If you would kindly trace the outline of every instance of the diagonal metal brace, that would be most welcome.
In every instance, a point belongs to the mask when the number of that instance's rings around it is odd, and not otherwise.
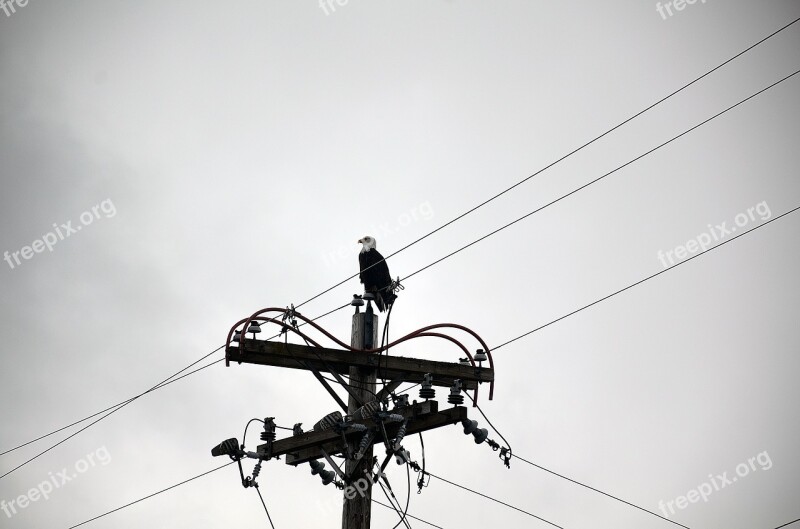
[[[341,398],[334,390],[328,382],[318,371],[314,369],[310,369],[312,373],[317,379],[325,388],[329,393],[336,401],[345,413],[346,414],[348,409],[347,405]]]
[[[339,466],[330,456],[324,449],[321,449],[321,453],[326,460],[331,466],[338,475],[345,481],[345,475]]]

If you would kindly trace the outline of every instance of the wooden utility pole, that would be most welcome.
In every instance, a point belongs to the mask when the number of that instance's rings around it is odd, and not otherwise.
[[[363,476],[367,478],[364,486],[358,488],[359,493],[354,495],[345,493],[342,514],[342,529],[369,529],[371,516],[371,501],[372,485],[371,472],[373,465],[373,450],[371,445],[360,460],[347,460],[345,466],[346,474],[355,478]],[[348,402],[348,414],[352,414],[365,403],[375,400],[376,382],[376,372],[374,368],[365,368],[353,366],[349,368],[349,381],[357,395],[350,394]],[[352,323],[351,346],[357,349],[371,349],[376,347],[379,323],[379,316],[373,313],[371,304],[368,304],[367,310],[363,312],[356,312],[353,316]]]
[[[467,409],[459,404],[440,410],[430,386],[474,390],[481,384],[494,382],[494,371],[492,367],[429,360],[363,352],[378,347],[379,319],[368,302],[366,312],[360,312],[357,304],[352,321],[351,350],[333,349],[307,345],[249,339],[230,343],[226,350],[226,362],[256,364],[311,371],[348,416],[331,419],[322,427],[323,420],[310,431],[304,432],[298,425],[291,436],[272,440],[258,446],[257,453],[264,461],[283,456],[287,464],[295,466],[310,462],[313,468],[321,469],[320,459],[327,461],[340,477],[345,486],[342,519],[342,529],[370,529],[374,459],[372,446],[377,442],[387,445],[387,458],[382,465],[383,470],[404,436],[462,422],[467,419]],[[379,409],[374,403],[385,402],[402,383],[427,383],[427,393],[421,402],[409,402],[407,396],[391,410]],[[347,404],[320,373],[329,373],[345,388],[349,396]],[[346,457],[344,472],[330,457],[339,454]],[[377,392],[376,374],[387,381],[384,388]],[[371,407],[363,413],[358,409],[372,403]],[[344,373],[349,374],[349,382],[344,380]]]

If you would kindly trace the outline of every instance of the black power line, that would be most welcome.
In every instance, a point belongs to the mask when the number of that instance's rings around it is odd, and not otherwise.
[[[629,289],[657,276],[685,263],[703,254],[702,254],[697,254],[669,268],[663,270],[659,272],[641,280],[615,292],[596,301],[584,306],[577,310],[560,317],[548,323],[521,335],[498,346],[493,348],[494,351],[501,347],[528,335],[533,333],[550,325],[566,318],[600,302],[624,291]],[[614,499],[632,506],[636,508],[644,511],[659,517],[660,518],[664,518],[659,515],[653,512],[621,499],[617,497],[577,481],[557,473],[534,463],[517,455],[512,455],[520,460],[533,466],[540,469],[572,482],[590,489]],[[768,224],[797,211],[800,210],[800,205],[782,214],[772,218],[762,224],[761,224],[743,232],[712,247],[702,253],[705,253],[711,251],[721,246],[739,238]],[[487,421],[494,430],[502,437],[502,436],[486,417],[481,410],[482,414]],[[800,520],[798,519],[778,527],[777,529],[793,524]],[[447,481],[442,478],[426,472],[427,474],[440,480]],[[461,487],[461,486],[454,483],[448,481],[448,483]],[[667,520],[682,526],[682,527],[686,527],[671,520]],[[408,515],[409,518],[416,519],[412,516]],[[489,498],[495,501],[500,501],[493,498]],[[125,506],[115,509],[118,510],[125,507]],[[476,492],[468,489],[466,489],[471,492]],[[111,511],[107,514],[109,514],[116,511]],[[522,511],[529,515],[526,511]],[[201,474],[199,477],[206,474]],[[424,520],[419,520],[425,523]],[[191,481],[190,479],[186,482]],[[136,502],[141,501],[140,499]],[[167,488],[163,490],[168,490]],[[511,507],[516,509],[516,507]],[[432,523],[428,525],[433,525]]]
[[[227,463],[208,471],[168,487],[129,503],[121,506],[73,526],[67,529],[74,529],[81,526],[133,505],[145,500],[182,485],[219,470],[235,463],[235,461],[231,461]]]
[[[404,281],[480,242],[496,234],[562,200],[584,189],[643,158],[667,145],[759,95],[798,74],[800,70],[798,70],[769,85],[755,93],[745,98],[666,141],[606,173],[528,213],[451,252],[404,277]],[[306,303],[337,286],[338,284],[324,292],[306,301]],[[800,20],[797,19],[778,31],[779,32]],[[753,47],[778,33],[777,32],[761,40]],[[395,255],[411,245],[409,245],[389,255]],[[325,314],[329,314],[344,307],[340,307]]]
[[[416,520],[438,529],[443,529],[442,527],[410,514],[406,514],[406,517]],[[396,511],[398,510],[377,500],[373,499],[371,501],[388,509],[392,509]]]
[[[600,135],[589,141],[529,176],[474,207],[434,230],[396,251],[388,255],[387,258],[395,255],[401,252],[460,219],[515,188],[530,179],[576,153],[620,127],[648,111],[689,87],[761,44],[798,22],[800,18],[797,18],[789,23],[753,44],[742,51],[686,84],[642,110],[631,116]],[[122,406],[144,394],[159,388],[166,384],[162,383],[155,386],[146,392],[130,399],[99,412],[33,440],[3,452],[0,455],[3,455],[19,448],[65,429],[118,406]],[[297,307],[304,305],[326,293],[358,275],[357,273],[301,303]],[[322,318],[347,306],[343,305],[313,319],[315,320]],[[210,354],[205,356],[178,372],[176,375],[182,372],[211,355]],[[407,278],[418,273],[426,268],[435,264],[440,261],[436,261],[426,267],[415,272],[407,277]],[[583,188],[580,188],[572,192],[574,193]],[[448,255],[439,260],[447,259]],[[470,244],[476,244],[480,239]],[[770,88],[775,85],[772,85],[763,90]],[[503,229],[507,226],[505,226],[499,229]],[[586,185],[590,185],[593,181]],[[522,219],[518,219],[515,223]],[[174,376],[165,380],[169,380]],[[709,119],[714,119],[715,116]],[[636,160],[632,160],[630,163]]]
[[[400,504],[391,488],[387,491],[382,482],[379,479],[377,482],[390,504],[392,509],[395,511],[400,518],[400,523],[405,522],[406,529],[411,529],[405,515],[398,508]],[[397,507],[395,504],[396,501]]]
[[[501,347],[511,343],[581,311],[649,280],[687,262],[749,233],[783,217],[800,210],[800,205],[759,225],[749,229],[706,250],[674,265],[649,276],[567,314],[492,348],[493,352]],[[683,525],[642,507],[558,473],[534,463],[517,455],[512,452],[512,456],[530,465],[569,481],[631,506],[682,527],[689,529],[687,526]],[[490,426],[506,443],[510,449],[509,443],[491,422],[478,405],[478,410]],[[799,521],[798,519],[774,529],[779,529]]]
[[[410,495],[411,488],[410,481],[410,467],[405,464],[407,473],[407,499],[405,508],[401,516],[401,518],[397,523],[392,529],[397,529],[402,522],[408,525],[406,518],[408,517],[408,513],[410,502],[411,493]],[[399,507],[399,500],[398,505]]]
[[[490,496],[453,482],[441,477],[426,471],[426,474],[432,477],[456,487],[466,490],[472,493],[490,500],[509,508],[520,512],[560,529],[564,529],[563,527],[556,524],[520,508],[514,506]]]
[[[549,168],[589,145],[616,129],[678,93],[688,87],[767,40],[797,22],[800,18],[798,18],[766,37],[709,71],[643,110],[627,119],[599,136],[526,178],[452,220],[397,251],[387,256],[387,258],[393,256],[437,232],[504,194]],[[621,166],[606,174],[553,201],[542,207],[537,209],[514,221],[447,255],[407,276],[406,279],[469,247],[492,235],[553,204],[571,195],[645,156],[666,145],[743,103],[752,98],[786,80],[800,72],[800,69],[754,94],[680,134]],[[47,452],[112,414],[143,395],[166,385],[170,380],[190,367],[201,361],[220,349],[221,347],[216,350],[169,377],[155,386],[131,399],[122,403],[105,415],[40,453],[18,466],[0,476],[1,479]],[[298,305],[298,307],[303,305],[357,276],[359,274],[354,274],[343,281],[309,299]],[[535,330],[500,345],[496,349],[535,331]],[[319,317],[323,317],[348,305],[344,305]],[[664,270],[641,281],[642,282],[667,270]],[[737,236],[716,246],[719,246],[739,237]],[[592,305],[588,305],[570,314],[573,314]],[[619,291],[603,299],[610,297],[622,291]],[[749,230],[739,235],[740,236],[753,230]],[[630,288],[638,283],[625,288]],[[38,439],[45,438],[48,434]],[[686,261],[698,256],[696,255]],[[17,449],[15,448],[3,453]],[[685,261],[677,264],[684,264]],[[796,210],[792,210],[785,215]],[[778,217],[769,221],[776,220]],[[98,412],[96,415],[104,412]]]
[[[635,508],[667,521],[678,526],[690,529],[689,527],[669,519],[654,512],[622,499],[616,496],[610,494],[558,473],[536,464],[513,453],[512,456],[532,466],[552,474],[556,476],[586,488],[628,505]]]
[[[13,472],[24,466],[75,436],[123,408],[140,397],[150,392],[155,390],[167,382],[196,364],[220,350],[225,346],[221,346],[196,361],[155,385],[146,391],[134,397],[92,422],[58,442],[56,443],[17,466],[1,475],[0,480]]]
[[[270,525],[272,529],[276,529],[275,528],[265,502],[258,486],[257,485],[254,487],[258,494],[262,504],[264,508],[269,521]]]
[[[701,255],[697,254],[688,259],[639,281],[612,294],[557,319],[549,323],[502,344],[501,346],[510,343],[549,325],[563,319],[584,309],[667,271]],[[610,494],[557,473],[534,463],[517,455],[512,456],[535,467],[619,501],[659,517],[664,518],[659,515]],[[234,463],[230,462],[222,466],[184,481],[91,519],[69,528],[73,529],[80,526],[166,491],[220,469]],[[562,528],[529,512],[468,488],[426,471],[427,475],[486,498],[538,519],[556,527]],[[779,219],[800,210],[800,205],[759,225],[750,229],[706,250],[708,252]],[[416,519],[434,527],[440,527],[423,520],[407,514],[407,518]],[[779,529],[800,521],[797,519],[774,529]],[[486,416],[481,412],[484,417],[493,429],[502,437],[495,427],[491,424]],[[388,508],[390,508],[376,500],[372,501]],[[670,520],[666,520],[683,527],[687,527]]]
[[[382,260],[371,265],[367,269],[377,265],[418,243],[479,209],[538,175],[596,142],[600,139],[664,102],[721,68],[798,22],[800,18],[797,18],[769,35],[756,42],[730,58],[640,111],[636,113],[599,135],[566,154],[518,182],[468,210],[396,251],[388,255]],[[304,301],[295,307],[298,308],[314,300],[358,276],[360,272],[350,276]]]
[[[480,407],[469,394],[465,392],[483,417],[494,431],[506,444],[509,450],[510,457],[514,457],[530,465],[545,471],[576,484],[580,485],[594,491],[638,509],[687,529],[691,528],[664,517],[654,512],[617,497],[585,484],[557,473],[548,469],[538,465],[513,453],[510,444],[502,434],[488,418]]]
[[[720,247],[792,213],[796,212],[800,207],[800,205],[782,214],[760,224],[707,249],[703,252],[694,255],[676,264],[644,278],[612,293],[553,320],[536,328],[526,332],[499,345],[490,350],[493,351],[547,327],[553,324],[621,293],[671,270],[688,262],[704,254]]]
[[[687,529],[689,527],[666,518],[632,503],[536,464],[513,453],[512,456],[532,466],[621,502]],[[644,282],[701,255],[697,254],[681,262],[613,293],[547,324],[506,342],[495,348],[493,350],[519,339],[547,326]],[[439,476],[426,471],[427,475],[468,491],[530,516],[558,528],[563,529],[562,527],[527,511]],[[184,481],[108,512],[69,528],[73,529],[80,526],[134,504],[225,467],[233,463],[233,461],[222,466]],[[800,205],[759,225],[737,235],[710,248],[706,252],[713,250],[738,238],[792,213],[800,209]],[[502,439],[508,443],[483,412],[479,410],[489,424]],[[438,526],[406,513],[405,517],[418,520],[434,527]],[[800,521],[798,519],[775,528],[779,529]],[[398,511],[395,506],[390,507],[373,499],[372,501],[383,506]]]
[[[582,307],[536,328],[491,349],[495,351],[501,347],[511,343],[581,311],[651,279],[687,262],[749,233],[783,217],[800,210],[800,205],[759,225],[747,230],[708,249],[701,253],[692,256],[687,259],[636,282]],[[682,527],[689,529],[689,527],[664,517],[654,512],[568,477],[541,466],[512,453],[512,456],[532,466],[616,500]],[[500,433],[491,423],[479,407],[480,412],[494,430],[502,437]],[[775,529],[787,526],[799,521],[800,519],[782,525]]]
[[[671,143],[753,98],[798,74],[800,69],[790,74],[732,105],[666,141],[640,155],[608,172],[528,213],[496,229],[419,269],[403,278],[404,281],[429,268],[492,236],[564,199],[586,188]]]
[[[58,442],[16,467],[4,474],[0,476],[0,479],[24,466],[32,461],[85,430],[144,395],[162,388],[170,384],[222,361],[224,358],[218,360],[178,377],[177,376],[198,363],[204,360],[224,347],[224,344],[213,351],[203,356],[156,385],[146,391],[128,399],[74,422],[0,453],[1,456],[33,443],[106,412],[110,412],[90,424]],[[315,321],[350,305],[349,303],[314,318],[310,321]]]
[[[517,340],[589,307],[635,286],[702,255],[702,253],[693,256],[679,263],[615,292],[581,308],[504,343],[492,349],[494,350]],[[512,456],[528,464],[574,483],[580,485],[654,515],[663,518],[659,515],[624,500],[540,466],[517,455]],[[800,205],[761,224],[739,234],[708,249],[705,253],[717,248],[781,218],[800,210]],[[74,528],[153,496],[231,464],[232,462],[158,492],[140,499],[70,528]],[[472,490],[430,473],[426,471],[428,475],[487,498],[534,517],[539,518],[528,512]],[[797,519],[774,529],[779,529],[800,521]],[[491,424],[486,416],[481,412],[484,417],[493,429],[502,437],[495,427]],[[408,518],[417,519],[429,525],[436,526],[407,514]],[[560,527],[545,520],[541,520],[555,526]],[[372,501],[387,507],[376,500]],[[682,526],[686,527],[671,520],[667,520]]]
[[[210,474],[235,463],[234,460],[213,469],[195,476],[138,499],[77,524],[70,527],[67,529],[74,529],[111,514],[146,500],[177,487],[188,483],[206,475]],[[406,517],[416,520],[438,529],[443,529],[442,527],[407,513]],[[265,503],[259,490],[259,495],[273,529],[275,529]],[[387,508],[393,508],[383,503],[372,498],[372,502]]]
[[[597,178],[502,226],[419,269],[403,278],[406,280],[478,243],[562,200],[582,190],[643,158],[737,107],[798,74],[800,69],[792,73],[734,104],[653,148]],[[798,18],[729,59],[646,109],[619,124],[616,128],[640,115],[691,85],[799,21]],[[524,180],[492,198],[388,256],[387,258],[402,251],[501,195],[525,181]],[[529,177],[528,179],[541,172],[595,141],[614,129],[605,133]],[[358,275],[354,274],[345,280],[300,304],[296,308],[307,303]],[[316,317],[312,321],[320,319],[350,305],[345,304]],[[495,348],[496,349],[511,342],[509,341]],[[271,338],[279,337],[279,333]]]
[[[26,442],[0,453],[1,456],[45,438],[64,430],[72,426],[76,425],[112,409],[128,403],[139,397],[135,396],[118,403],[72,423],[52,431],[32,440]],[[225,360],[223,358],[182,375],[156,387],[151,391],[155,391],[184,378],[203,370]]]

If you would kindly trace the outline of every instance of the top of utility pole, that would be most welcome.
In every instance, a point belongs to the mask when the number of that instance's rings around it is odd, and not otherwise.
[[[226,345],[226,365],[247,363],[311,371],[343,411],[327,414],[311,431],[304,432],[298,422],[289,437],[276,439],[275,433],[261,434],[266,443],[259,446],[257,452],[245,452],[236,439],[229,439],[214,449],[211,455],[228,455],[241,464],[241,458],[250,457],[261,461],[284,456],[286,464],[295,466],[308,462],[325,485],[332,483],[344,490],[342,529],[370,529],[372,484],[379,483],[391,489],[383,471],[392,457],[396,457],[399,463],[409,463],[408,453],[401,445],[406,435],[458,423],[465,424],[464,432],[474,435],[476,444],[486,441],[486,431],[468,419],[462,391],[475,391],[482,382],[490,385],[490,400],[494,381],[494,366],[488,348],[476,333],[458,324],[440,324],[424,327],[389,344],[378,344],[379,319],[368,300],[364,312],[358,308],[365,303],[357,298],[352,319],[350,346],[338,340],[315,323],[292,309],[268,308],[238,322],[231,328]],[[447,339],[468,356],[457,363],[388,355],[389,347],[420,337]],[[279,325],[283,332],[298,334],[308,345],[255,339],[263,323]],[[483,347],[473,356],[459,340],[442,332],[443,329],[457,329],[473,336]],[[297,318],[324,334],[342,348],[326,348],[298,328]],[[396,393],[401,384],[421,384],[420,402]],[[447,401],[454,407],[440,410],[435,397],[435,386],[450,388]],[[322,373],[328,373],[348,393],[346,404]],[[386,455],[377,470],[373,449],[375,444],[384,444]],[[257,486],[255,470],[252,478],[242,477],[243,486]],[[343,469],[331,458],[337,455],[345,457]],[[377,377],[385,381],[380,391],[376,383]],[[333,471],[324,470],[327,462]]]

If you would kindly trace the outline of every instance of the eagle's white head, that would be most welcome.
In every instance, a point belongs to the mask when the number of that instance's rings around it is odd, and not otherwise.
[[[368,252],[370,250],[376,248],[376,239],[370,236],[366,236],[358,240],[358,243],[362,244],[362,248],[360,253]]]

